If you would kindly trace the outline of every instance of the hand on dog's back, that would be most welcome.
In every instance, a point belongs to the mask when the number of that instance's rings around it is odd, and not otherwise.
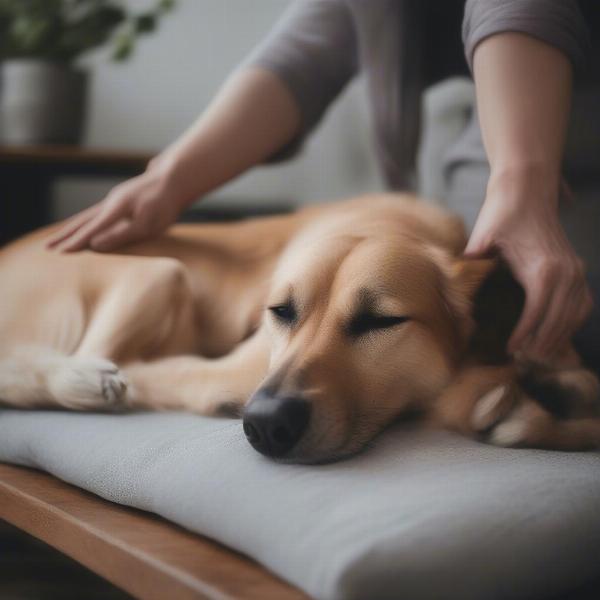
[[[131,179],[115,187],[102,201],[79,213],[65,223],[48,242],[48,246],[64,252],[71,252],[89,248],[98,251],[110,251],[121,246],[157,235],[163,231],[177,219],[180,205],[176,200],[174,187],[166,183],[159,170],[149,170],[139,176]]]

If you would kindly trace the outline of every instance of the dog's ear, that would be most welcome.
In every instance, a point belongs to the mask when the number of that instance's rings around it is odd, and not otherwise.
[[[451,267],[450,276],[451,284],[455,292],[459,293],[471,301],[481,285],[486,278],[497,265],[497,260],[488,258],[477,259],[471,258],[460,258],[453,263]]]
[[[447,270],[448,284],[446,291],[446,300],[448,307],[454,315],[469,322],[472,314],[473,301],[481,285],[497,264],[497,259],[477,259],[461,257],[452,261]]]
[[[498,258],[470,258],[453,256],[437,248],[428,248],[430,255],[437,264],[443,274],[444,283],[442,289],[444,300],[450,312],[458,317],[470,317],[474,298],[481,285],[485,280],[498,265]]]

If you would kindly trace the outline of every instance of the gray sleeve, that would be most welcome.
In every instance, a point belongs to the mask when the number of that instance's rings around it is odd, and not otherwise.
[[[284,159],[295,152],[305,136],[319,121],[328,107],[357,71],[357,51],[354,28],[348,8],[344,0],[295,0],[268,36],[251,54],[241,67],[261,67],[275,74],[287,87],[298,104],[302,119],[301,130],[297,138],[274,156],[272,160]]]
[[[517,32],[527,34],[556,47],[567,55],[578,70],[584,67],[589,44],[589,32],[576,0],[466,0],[462,34],[466,57],[471,70],[474,50],[481,41],[490,36],[502,32]]]

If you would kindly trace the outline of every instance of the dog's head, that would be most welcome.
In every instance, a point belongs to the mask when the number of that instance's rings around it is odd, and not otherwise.
[[[333,460],[356,452],[404,411],[425,409],[447,384],[471,329],[470,301],[478,285],[490,269],[490,261],[468,261],[452,258],[451,254],[408,231],[398,231],[382,223],[373,228],[325,225],[299,237],[283,256],[273,278],[264,323],[271,341],[271,361],[268,376],[244,409],[244,429],[252,446],[267,456],[293,462],[319,462]]]

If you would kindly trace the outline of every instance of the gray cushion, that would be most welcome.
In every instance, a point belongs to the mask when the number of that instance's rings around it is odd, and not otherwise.
[[[21,412],[8,410],[0,412],[0,460],[39,468],[115,502],[152,511],[247,554],[317,598],[495,599],[530,598],[571,588],[597,573],[600,554],[600,453],[586,454],[497,449],[442,431],[426,431],[414,425],[398,425],[387,431],[368,452],[347,461],[325,466],[288,466],[276,464],[255,453],[244,440],[239,421],[218,420],[180,414],[92,415],[55,412]]]

